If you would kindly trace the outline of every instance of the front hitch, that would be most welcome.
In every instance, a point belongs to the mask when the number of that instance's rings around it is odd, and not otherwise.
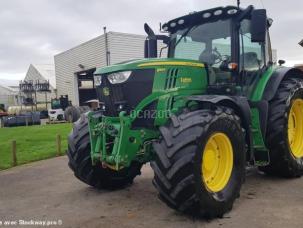
[[[119,117],[112,117],[104,116],[101,111],[96,111],[88,114],[91,145],[91,156],[93,165],[100,163],[105,166],[115,170],[119,170],[130,166],[133,161],[144,163],[150,160],[152,155],[151,141],[159,136],[157,131],[143,128],[139,129],[132,129],[132,119],[124,112],[120,112]]]

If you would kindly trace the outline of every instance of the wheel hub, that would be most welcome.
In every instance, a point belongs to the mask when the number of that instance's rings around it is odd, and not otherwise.
[[[206,171],[211,172],[214,168],[216,164],[217,160],[215,159],[217,159],[214,151],[210,150],[206,150],[208,151],[205,151],[205,159],[207,162],[205,165],[205,167]]]
[[[293,101],[289,114],[288,119],[288,139],[290,148],[292,153],[295,158],[302,158],[303,156],[303,99],[297,99]]]
[[[226,134],[222,133],[214,133],[208,140],[204,149],[202,161],[202,172],[201,176],[208,190],[212,192],[219,192],[225,188],[231,176],[232,171],[233,167],[233,150],[231,142],[229,138]]]

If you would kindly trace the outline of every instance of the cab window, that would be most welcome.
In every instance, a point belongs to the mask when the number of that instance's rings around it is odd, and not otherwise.
[[[218,21],[205,23],[177,31],[171,35],[172,42],[170,48],[169,57],[176,58],[182,58],[194,60],[207,64],[209,76],[209,80],[210,84],[225,83],[229,83],[233,80],[232,73],[221,69],[222,64],[231,60],[231,45],[232,41],[231,36],[231,28],[232,20],[220,20]]]
[[[253,72],[257,71],[263,68],[265,64],[264,47],[265,46],[261,43],[253,42],[251,40],[250,25],[250,20],[244,20],[241,22],[240,35],[240,70],[244,71]]]
[[[201,53],[201,50],[205,50],[205,43],[201,42],[193,41],[191,37],[184,37],[184,39],[176,46],[175,53],[175,58],[181,58],[194,60],[198,60]],[[178,41],[181,37],[181,35],[177,35],[177,39]]]

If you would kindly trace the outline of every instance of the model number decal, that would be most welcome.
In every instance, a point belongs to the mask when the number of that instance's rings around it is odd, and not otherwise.
[[[180,79],[182,84],[183,83],[191,83],[192,82],[192,78],[186,77],[182,77]]]
[[[157,72],[165,72],[166,70],[166,68],[159,68],[158,67]]]

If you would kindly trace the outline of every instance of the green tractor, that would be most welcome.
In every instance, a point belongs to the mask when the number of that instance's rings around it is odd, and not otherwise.
[[[245,179],[246,167],[253,164],[265,173],[289,178],[300,177],[303,172],[303,72],[298,69],[283,67],[283,60],[278,67],[273,63],[269,32],[272,20],[268,18],[264,9],[256,9],[252,6],[245,8],[226,6],[193,13],[172,20],[162,26],[163,34],[157,36],[146,23],[145,30],[148,35],[145,45],[145,58],[97,69],[93,75],[100,104],[99,110],[84,115],[76,122],[70,135],[68,153],[69,165],[77,178],[91,186],[104,189],[117,189],[129,185],[140,172],[141,166],[149,161],[154,173],[153,183],[159,194],[159,198],[170,207],[182,212],[210,218],[219,217],[231,210],[235,199],[239,197],[241,186]],[[158,58],[157,45],[160,41],[167,45],[167,58]]]

